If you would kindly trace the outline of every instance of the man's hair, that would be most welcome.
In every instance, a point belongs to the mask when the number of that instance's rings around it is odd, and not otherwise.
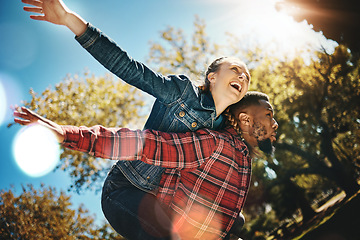
[[[229,107],[230,112],[236,113],[234,112],[239,112],[239,109],[243,109],[253,105],[258,106],[260,105],[260,100],[262,100],[269,101],[269,97],[264,93],[255,91],[248,91],[242,99],[238,102],[230,106]]]
[[[262,100],[269,101],[269,97],[264,93],[255,91],[248,91],[242,99],[238,102],[229,106],[224,112],[224,116],[226,117],[226,124],[233,127],[240,135],[242,133],[241,132],[239,124],[239,119],[237,119],[238,116],[240,112],[247,108],[251,106],[257,106],[261,105],[260,100]]]

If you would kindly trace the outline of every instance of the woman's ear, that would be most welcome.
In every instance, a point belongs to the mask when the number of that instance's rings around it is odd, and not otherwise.
[[[251,120],[251,119],[250,115],[249,115],[245,113],[240,113],[239,116],[239,120],[241,125],[248,126],[250,126]]]
[[[213,83],[216,79],[216,73],[214,72],[210,72],[212,73],[209,73],[207,77],[210,83]]]

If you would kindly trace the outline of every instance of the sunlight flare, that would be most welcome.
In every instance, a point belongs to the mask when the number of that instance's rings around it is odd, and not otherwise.
[[[55,136],[51,131],[44,127],[39,125],[30,125],[20,130],[16,136],[13,143],[13,152],[15,160],[19,168],[26,174],[32,177],[40,177],[45,175],[52,171],[56,166],[59,160],[60,154],[60,149],[59,145]]]
[[[217,22],[229,33],[239,38],[240,48],[251,49],[258,47],[262,51],[278,57],[289,56],[308,51],[319,50],[323,47],[332,49],[337,45],[334,41],[326,39],[322,33],[313,31],[313,26],[304,21],[299,23],[295,21],[293,17],[288,15],[285,11],[278,11],[275,4],[279,1],[273,0],[254,0],[252,1],[232,1],[233,8],[227,15],[215,18],[210,23],[210,25]],[[292,10],[297,12],[297,9]]]

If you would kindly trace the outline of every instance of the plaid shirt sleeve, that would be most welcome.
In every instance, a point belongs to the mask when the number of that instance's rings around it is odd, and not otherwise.
[[[62,145],[67,148],[88,153],[97,157],[115,160],[140,160],[153,165],[161,166],[165,168],[196,168],[202,165],[210,156],[214,152],[216,143],[215,136],[205,129],[199,130],[195,132],[179,133],[168,133],[152,130],[147,130],[143,131],[137,130],[131,130],[124,128],[107,128],[98,125],[91,127],[87,127],[61,126],[65,133],[65,139]]]

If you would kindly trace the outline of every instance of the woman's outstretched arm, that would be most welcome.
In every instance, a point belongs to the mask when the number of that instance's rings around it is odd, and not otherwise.
[[[67,27],[77,36],[79,36],[84,33],[87,27],[87,22],[83,19],[77,14],[66,7],[62,0],[22,0],[23,3],[30,5],[31,6],[25,6],[24,10],[28,12],[34,13],[37,15],[31,15],[30,18],[35,20],[44,21],[59,25],[63,25]]]
[[[30,18],[36,20],[49,22],[55,24],[67,26],[76,36],[76,39],[95,59],[111,72],[129,84],[138,88],[153,96],[163,102],[172,102],[178,99],[180,94],[182,94],[182,88],[186,87],[188,80],[183,76],[181,77],[175,76],[171,79],[160,74],[152,70],[144,64],[133,59],[113,41],[98,29],[89,24],[78,15],[66,7],[62,0],[22,0],[23,3],[30,5],[24,7],[24,11],[34,13]]]

